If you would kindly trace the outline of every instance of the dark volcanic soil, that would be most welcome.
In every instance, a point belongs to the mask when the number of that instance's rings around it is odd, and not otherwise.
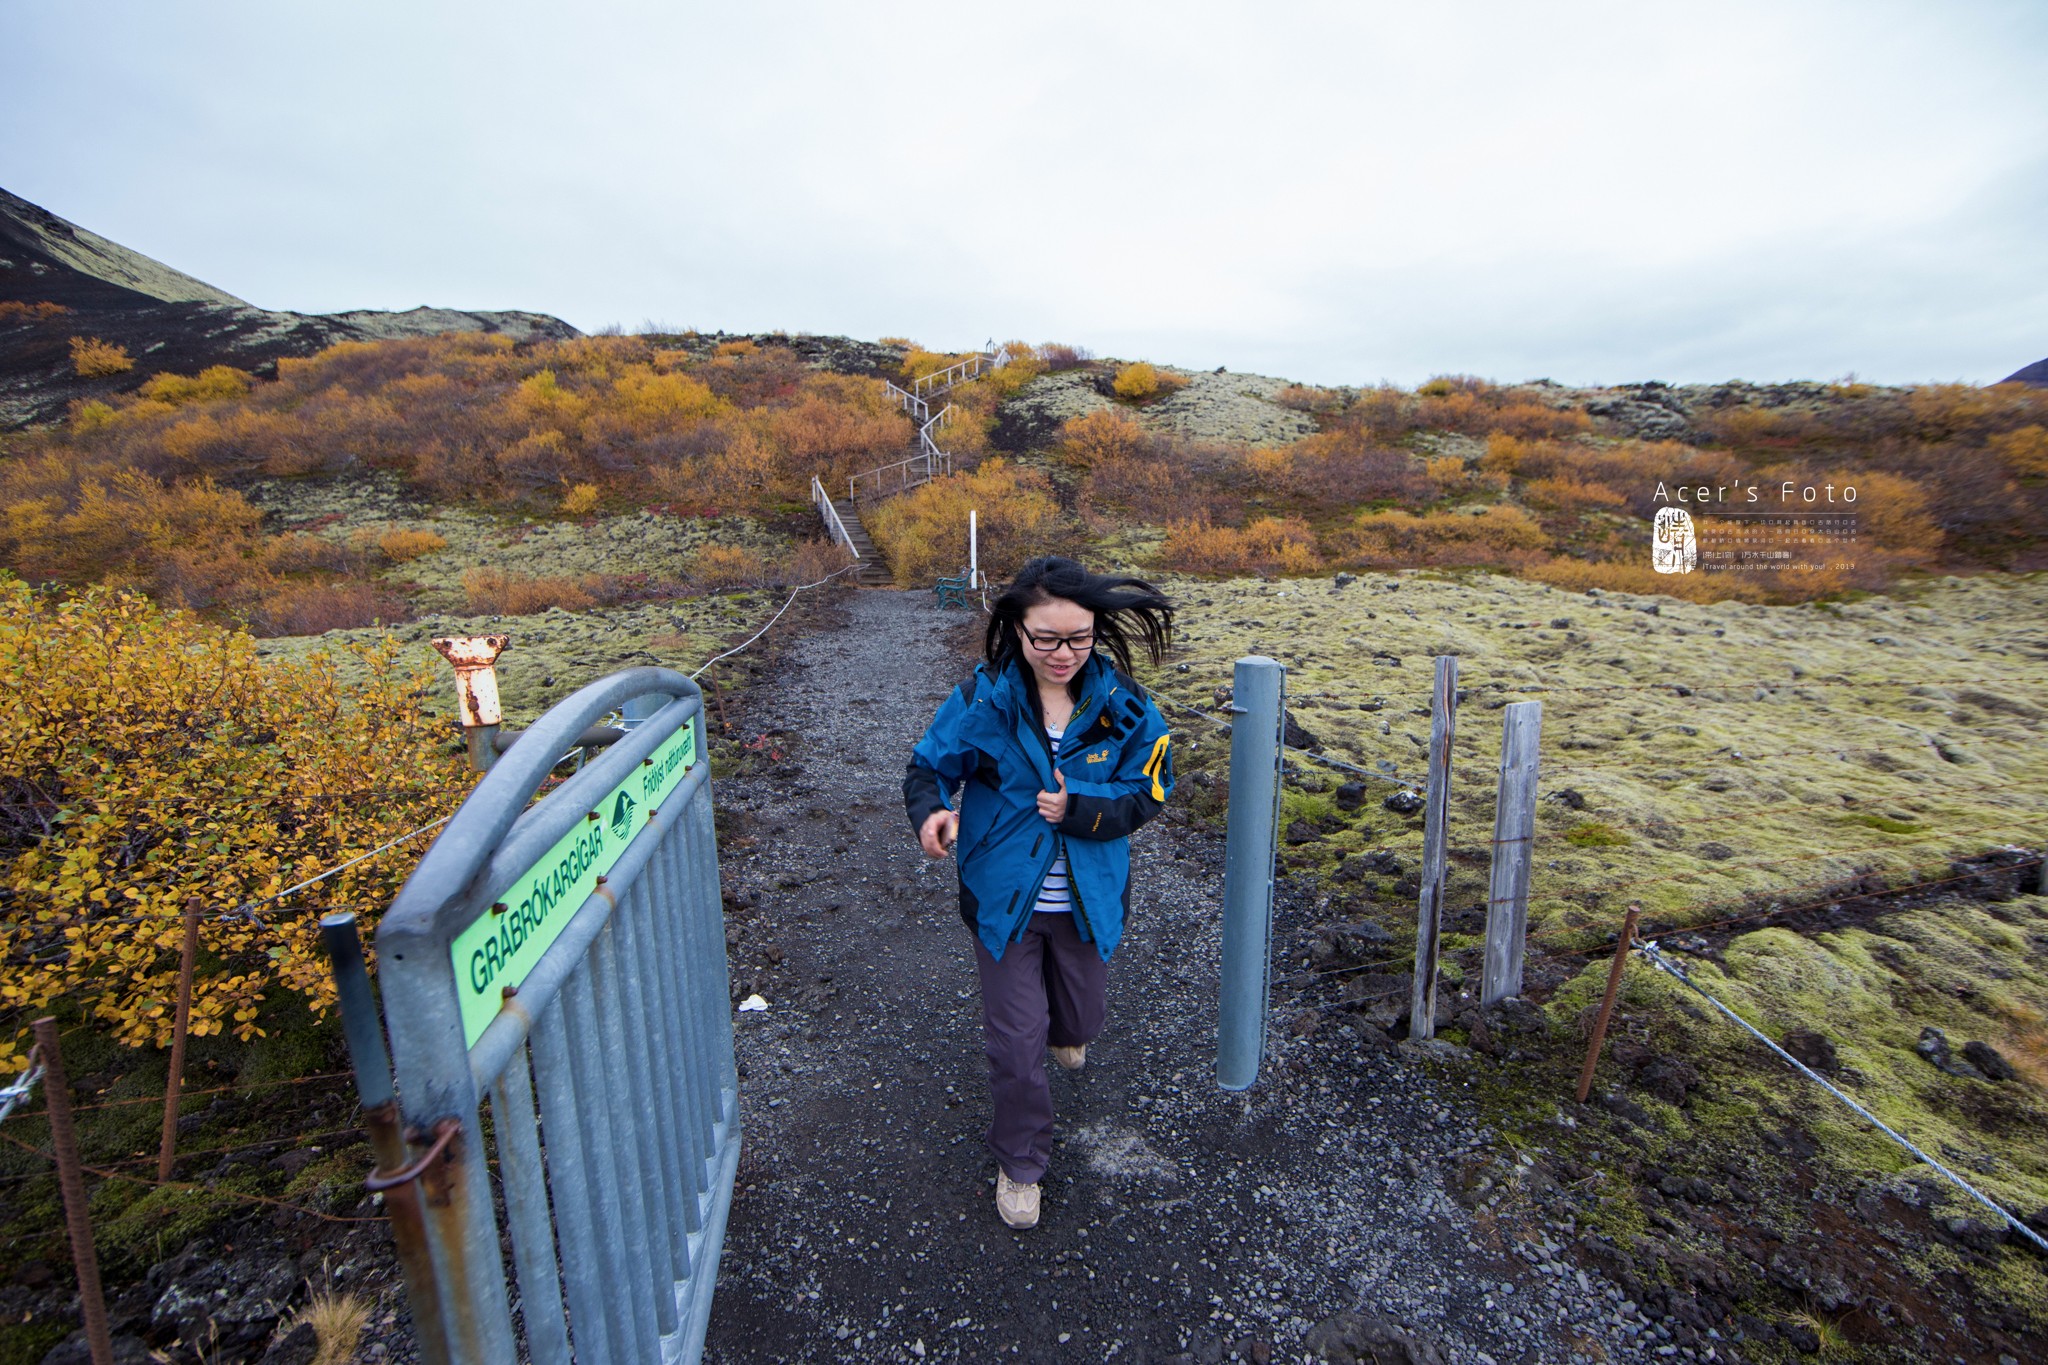
[[[737,1015],[745,1143],[705,1359],[719,1362],[1017,1358],[1035,1361],[1299,1359],[1313,1324],[1350,1309],[1414,1330],[1416,1360],[1527,1362],[1646,1356],[1659,1339],[1615,1288],[1560,1261],[1566,1229],[1467,1211],[1448,1193],[1446,1177],[1491,1144],[1453,1082],[1432,1079],[1433,1062],[1334,1025],[1297,1037],[1276,1019],[1260,1083],[1244,1095],[1222,1091],[1213,1079],[1222,840],[1165,816],[1136,838],[1133,929],[1112,965],[1110,1023],[1080,1074],[1053,1073],[1060,1128],[1038,1230],[1010,1232],[992,1209],[994,1165],[981,1143],[988,1105],[971,943],[955,909],[952,869],[918,853],[902,810],[899,785],[908,750],[968,663],[962,618],[933,611],[925,595],[865,591],[850,598],[843,625],[810,635],[789,651],[776,684],[752,689],[744,729],[767,762],[718,786],[735,996],[759,990],[771,1008]]]

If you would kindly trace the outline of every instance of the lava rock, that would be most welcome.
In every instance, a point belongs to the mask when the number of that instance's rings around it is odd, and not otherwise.
[[[1564,788],[1550,793],[1550,798],[1560,802],[1571,810],[1582,811],[1587,808],[1584,796],[1576,790],[1571,788]]]
[[[73,1333],[43,1356],[41,1365],[91,1365],[93,1355],[83,1329]],[[142,1338],[124,1333],[111,1336],[113,1365],[152,1365],[163,1358],[154,1353]]]
[[[1838,1063],[1836,1051],[1830,1040],[1818,1032],[1802,1028],[1788,1031],[1781,1042],[1784,1049],[1800,1062],[1817,1071],[1831,1073],[1836,1070]]]
[[[1696,1069],[1681,1059],[1660,1056],[1652,1059],[1636,1070],[1636,1082],[1649,1094],[1674,1105],[1682,1105],[1691,1091],[1700,1085],[1700,1076]]]
[[[1940,1028],[1929,1026],[1923,1029],[1914,1050],[1936,1068],[1948,1074],[1969,1079],[1986,1080],[1985,1076],[1974,1066],[1953,1056],[1945,1035]]]
[[[1421,795],[1411,790],[1404,789],[1390,794],[1383,800],[1383,807],[1389,811],[1406,816],[1413,815],[1423,810],[1425,803]]]
[[[1323,742],[1310,731],[1296,721],[1293,711],[1289,710],[1283,715],[1283,741],[1285,745],[1308,752],[1322,752]]]
[[[1992,1046],[1980,1040],[1973,1040],[1965,1044],[1963,1051],[1964,1058],[1990,1081],[1999,1082],[2016,1079],[2017,1073],[2008,1061]]]
[[[318,1337],[310,1323],[299,1322],[283,1335],[276,1339],[260,1358],[259,1365],[314,1365],[320,1354],[320,1345]]]
[[[1290,823],[1285,832],[1285,841],[1290,845],[1299,845],[1320,840],[1323,836],[1307,820],[1297,819]]]
[[[1351,813],[1361,808],[1366,802],[1366,789],[1362,783],[1348,782],[1339,786],[1333,796],[1333,803],[1338,810]]]
[[[1312,1327],[1302,1340],[1303,1351],[1330,1365],[1450,1365],[1450,1357],[1438,1341],[1405,1330],[1384,1319],[1363,1312],[1346,1310],[1335,1314]]]

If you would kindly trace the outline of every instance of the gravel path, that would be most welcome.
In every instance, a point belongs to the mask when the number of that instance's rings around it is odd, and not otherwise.
[[[1404,1355],[1329,1351],[1330,1360],[1528,1362],[1647,1357],[1657,1344],[1614,1289],[1560,1261],[1567,1231],[1461,1207],[1446,1182],[1488,1147],[1468,1105],[1421,1060],[1332,1024],[1299,1037],[1276,1015],[1261,1081],[1245,1095],[1221,1091],[1213,1079],[1222,839],[1165,817],[1136,837],[1133,929],[1111,965],[1109,1025],[1080,1074],[1052,1073],[1060,1130],[1036,1231],[1010,1232],[991,1206],[995,1166],[981,1144],[988,1106],[971,944],[956,912],[951,864],[929,864],[916,849],[900,804],[901,765],[938,704],[967,668],[961,617],[933,611],[926,595],[865,591],[851,596],[840,621],[796,643],[735,722],[769,759],[763,771],[718,785],[735,988],[765,994],[771,1009],[736,1016],[746,1140],[705,1358],[712,1362],[940,1360],[1115,1361],[1295,1360],[1353,1318],[1311,1329],[1347,1309],[1413,1332]]]

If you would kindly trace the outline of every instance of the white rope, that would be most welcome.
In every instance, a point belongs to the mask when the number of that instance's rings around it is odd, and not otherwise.
[[[743,650],[765,635],[787,610],[801,592],[817,587],[861,566],[857,561],[818,580],[795,588],[783,605],[767,623],[746,641],[709,659],[688,677],[693,681],[715,663]]]
[[[43,1066],[32,1056],[28,1068],[10,1084],[0,1088],[0,1121],[4,1121],[18,1105],[27,1100],[43,1074]]]
[[[1796,1058],[1691,979],[1684,971],[1664,958],[1655,942],[1640,944],[1639,949],[1654,966],[1691,988],[1723,1015],[1744,1029],[1793,1067],[1847,1105],[1863,1118],[2001,1219],[2014,1230],[2044,1252],[2048,1252],[2048,1241],[2009,1212],[1905,1137],[1887,1125],[1859,1103]]]

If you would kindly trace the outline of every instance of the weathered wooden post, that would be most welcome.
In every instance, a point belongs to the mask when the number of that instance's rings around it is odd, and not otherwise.
[[[1442,912],[1447,871],[1446,833],[1457,688],[1457,656],[1436,657],[1431,710],[1431,735],[1425,804],[1425,840],[1419,892],[1418,929],[1409,1037],[1420,1041],[1435,1036],[1435,999]]]
[[[1484,1006],[1521,993],[1526,932],[1527,903],[1533,855],[1540,732],[1541,702],[1532,701],[1509,704],[1504,713],[1481,1000]]]
[[[1575,1096],[1579,1103],[1584,1103],[1589,1095],[1599,1055],[1602,1047],[1629,953],[1634,945],[1636,931],[1641,911],[1640,906],[1632,903],[1628,906],[1600,1006],[1597,1014]]]
[[[92,1365],[114,1365],[110,1331],[90,1224],[89,1207],[78,1150],[68,1078],[63,1065],[57,1022],[52,1016],[34,1020],[32,1027],[43,1068],[46,1110],[70,1245],[79,1289],[81,1314]]]
[[[196,895],[188,898],[184,907],[178,988],[156,1180],[167,1183],[172,1175],[185,1053],[189,1029],[191,1000],[199,922],[204,901]]]

